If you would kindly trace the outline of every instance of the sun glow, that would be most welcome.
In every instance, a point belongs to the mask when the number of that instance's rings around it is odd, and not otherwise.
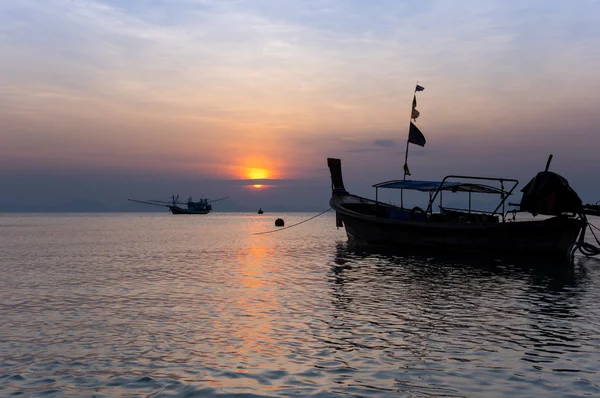
[[[246,188],[253,190],[263,190],[275,185],[270,182],[279,177],[278,164],[274,161],[271,158],[257,155],[253,155],[240,159],[238,164],[235,168],[235,173]]]
[[[248,168],[246,172],[246,177],[249,179],[268,179],[270,175],[269,171],[265,169],[259,168]]]
[[[251,180],[263,180],[271,178],[271,172],[264,168],[246,168],[244,172],[246,179],[250,180],[249,183],[250,183],[249,187],[256,189],[261,189],[267,187],[260,181],[256,181],[262,183],[253,184]]]

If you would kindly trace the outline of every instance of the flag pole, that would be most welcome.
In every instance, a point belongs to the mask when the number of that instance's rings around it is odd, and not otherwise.
[[[407,137],[406,151],[405,154],[404,172],[404,180],[406,180],[408,164],[407,166],[407,160],[409,148],[409,142]],[[410,125],[409,126],[410,128]]]
[[[413,113],[413,107],[411,104],[411,113],[409,119],[409,133],[407,137],[407,141],[405,155],[404,171],[404,175],[403,180],[406,180],[407,172],[408,168],[407,161],[409,148],[410,130],[410,125]],[[413,93],[413,102],[414,100],[414,95],[416,95],[416,87],[418,86],[418,82],[417,80],[415,87],[415,89]]]

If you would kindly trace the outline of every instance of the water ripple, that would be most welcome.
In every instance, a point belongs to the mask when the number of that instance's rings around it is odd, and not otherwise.
[[[598,308],[600,268],[594,260],[582,261],[572,270],[545,270],[537,266],[504,261],[408,255],[347,244],[342,230],[335,230],[333,215],[326,215],[301,226],[275,234],[256,236],[251,234],[271,229],[272,219],[242,214],[211,214],[205,217],[170,217],[166,215],[128,215],[0,216],[0,239],[5,243],[0,260],[0,395],[53,396],[140,396],[152,397],[191,396],[419,396],[583,396],[600,394],[598,367],[600,313]],[[306,219],[310,215],[284,214],[290,224]]]

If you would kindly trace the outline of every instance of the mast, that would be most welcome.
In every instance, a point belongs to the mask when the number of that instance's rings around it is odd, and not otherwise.
[[[403,180],[406,180],[406,176],[410,174],[407,162],[409,149],[410,137],[410,124],[413,118],[413,111],[415,108],[416,103],[415,105],[416,88],[418,85],[418,81],[417,81],[413,95],[413,101],[411,109],[411,113],[409,119],[409,133],[407,137],[406,149],[405,154],[405,162],[403,168]]]
[[[407,162],[409,147],[409,140],[407,139],[406,149],[405,156],[404,171],[404,175],[403,180],[406,180],[406,176],[409,175],[408,170],[409,172]]]
[[[416,100],[416,92],[423,91],[424,87],[419,85],[417,81],[413,95],[413,99],[410,118],[409,119],[409,130],[406,147],[404,169],[404,175],[403,179],[406,180],[406,176],[409,175],[410,177],[410,171],[407,163],[409,147],[409,142],[424,147],[426,142],[425,138],[418,128],[413,124],[412,120],[416,120],[420,113],[416,108],[417,103]]]

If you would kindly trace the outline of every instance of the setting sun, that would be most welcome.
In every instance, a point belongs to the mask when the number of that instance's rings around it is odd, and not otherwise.
[[[270,182],[279,177],[278,164],[271,159],[271,158],[258,155],[253,155],[239,159],[239,166],[236,166],[235,171],[246,187],[250,189],[259,190],[265,189],[274,185]]]
[[[266,169],[256,168],[249,168],[246,172],[246,177],[249,179],[268,179],[270,174]]]
[[[269,178],[271,173],[267,170],[262,168],[248,168],[245,173],[246,178],[250,180],[262,180],[267,179]],[[264,187],[266,187],[266,185],[262,184],[254,184],[250,186],[256,189],[260,189]]]

